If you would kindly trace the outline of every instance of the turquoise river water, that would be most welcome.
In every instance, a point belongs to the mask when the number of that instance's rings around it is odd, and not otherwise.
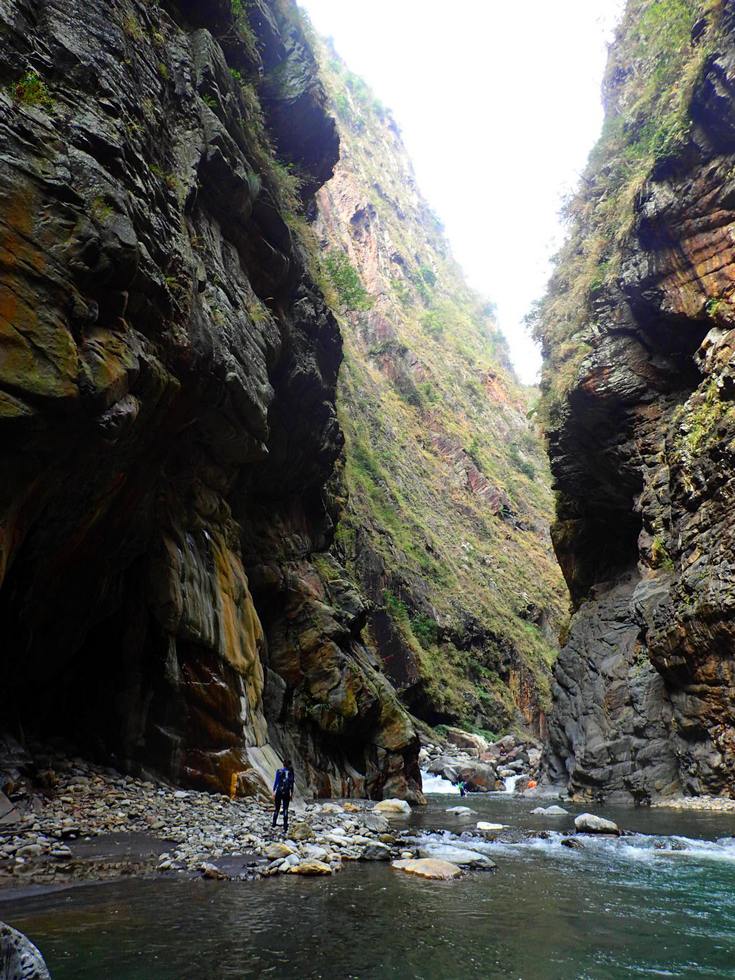
[[[605,807],[599,811],[636,835],[613,840],[586,838],[584,851],[570,850],[559,843],[573,827],[573,817],[534,816],[529,811],[539,803],[494,793],[464,800],[478,815],[462,825],[444,809],[460,802],[456,797],[431,796],[428,808],[416,809],[407,827],[424,842],[444,838],[483,818],[508,825],[498,842],[485,844],[498,869],[494,872],[474,872],[455,882],[425,882],[392,870],[385,864],[355,864],[331,878],[280,877],[253,882],[220,882],[172,879],[122,880],[15,899],[0,895],[0,918],[26,932],[44,953],[54,980],[219,980],[223,978],[397,978],[401,980],[464,980],[468,978],[508,978],[528,980],[652,977],[735,978],[735,815]],[[551,830],[550,839],[528,839],[525,830]]]

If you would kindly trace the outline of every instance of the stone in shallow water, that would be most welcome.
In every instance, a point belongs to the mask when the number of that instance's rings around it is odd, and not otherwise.
[[[361,856],[361,860],[374,861],[385,861],[390,860],[391,853],[389,847],[381,843],[374,843],[366,846],[363,850]]]
[[[465,806],[457,806],[453,807],[447,808],[445,812],[461,817],[469,816],[476,812],[470,808]]]
[[[373,809],[374,812],[395,814],[408,816],[411,812],[411,807],[405,800],[395,799],[388,799],[376,803]]]
[[[585,845],[580,841],[574,838],[566,838],[561,841],[561,845],[566,847],[570,849],[583,850]]]
[[[494,833],[504,829],[506,825],[482,821],[476,823],[476,829],[482,833]]]
[[[40,952],[25,935],[0,921],[0,980],[51,980],[50,975]]]
[[[613,822],[604,818],[588,813],[579,814],[575,819],[575,827],[578,832],[590,833],[613,834],[620,835],[619,827]]]
[[[303,822],[298,822],[293,824],[290,831],[290,837],[295,841],[300,841],[309,840],[314,838],[314,832],[310,826]]]
[[[226,880],[229,876],[215,865],[204,861],[200,866],[200,870],[204,878],[215,880]]]
[[[569,812],[562,807],[555,805],[547,807],[537,807],[532,810],[531,813],[537,815],[564,815]]]
[[[437,859],[461,866],[466,866],[491,870],[496,868],[495,863],[485,855],[477,851],[456,847],[449,845],[437,844],[419,848],[419,857],[427,859]]]
[[[425,858],[418,859],[404,859],[393,861],[391,867],[422,878],[436,880],[451,880],[461,876],[461,869],[456,865],[445,860]]]
[[[332,868],[327,864],[321,861],[315,860],[306,860],[290,868],[290,873],[308,876],[327,875],[332,873]]]

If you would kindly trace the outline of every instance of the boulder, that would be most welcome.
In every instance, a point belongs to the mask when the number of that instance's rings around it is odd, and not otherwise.
[[[390,848],[384,844],[380,843],[373,843],[366,846],[361,853],[361,860],[370,861],[386,861],[390,860],[391,854]]]
[[[276,842],[267,846],[265,852],[265,856],[272,861],[280,858],[284,858],[294,853],[294,849],[284,843]]]
[[[50,975],[40,952],[25,935],[0,921],[0,980],[51,980]]]
[[[332,873],[332,868],[326,862],[315,860],[305,860],[290,868],[290,873],[308,876],[328,875]]]
[[[569,812],[562,807],[555,805],[547,807],[537,807],[532,810],[531,813],[537,815],[565,815]]]
[[[304,822],[296,822],[291,827],[289,836],[295,841],[300,841],[311,840],[314,836],[314,832],[310,826]]]
[[[390,867],[425,879],[438,880],[448,880],[455,879],[461,876],[461,869],[453,863],[443,860],[428,858],[421,858],[417,859],[403,859],[393,861]]]
[[[204,861],[199,867],[203,877],[212,880],[224,880],[228,879],[228,875],[215,865]]]
[[[580,841],[575,838],[566,838],[561,840],[561,845],[570,849],[583,850],[585,845]]]
[[[411,807],[405,800],[395,799],[386,799],[375,804],[372,812],[383,813],[394,815],[409,816],[411,812]]]
[[[390,827],[389,821],[378,813],[369,812],[364,814],[361,821],[366,828],[377,833],[384,833],[388,831]]]
[[[487,751],[489,746],[488,742],[484,737],[456,728],[448,728],[446,732],[446,738],[448,742],[464,750],[469,750],[471,754],[478,756],[482,753]]]
[[[482,833],[494,833],[506,828],[506,825],[491,822],[479,821],[476,825],[476,829]]]
[[[477,851],[443,844],[434,844],[419,848],[419,858],[436,859],[449,862],[459,866],[466,866],[491,870],[496,867],[495,863],[485,855]]]
[[[621,832],[618,826],[613,822],[604,818],[588,813],[579,814],[575,819],[575,827],[578,832],[593,834],[611,834],[620,835]]]
[[[483,791],[490,791],[494,789],[497,779],[496,770],[492,765],[478,761],[459,766],[458,771],[458,776],[473,789]]]

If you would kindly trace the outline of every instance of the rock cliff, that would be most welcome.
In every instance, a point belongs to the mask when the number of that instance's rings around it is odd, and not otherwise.
[[[179,2],[8,0],[0,6],[0,407],[3,480],[0,489],[0,717],[11,730],[66,736],[132,770],[151,768],[183,783],[229,792],[254,792],[284,751],[295,756],[302,788],[322,794],[415,794],[417,742],[408,717],[361,641],[365,606],[333,562],[328,587],[314,569],[313,555],[330,546],[335,506],[326,488],[343,441],[335,410],[335,386],[343,349],[338,327],[314,281],[303,211],[338,159],[338,137],[292,0],[183,0]]]
[[[540,734],[549,700],[550,669],[557,652],[556,637],[568,602],[547,531],[552,512],[548,467],[537,424],[527,418],[537,393],[518,384],[490,303],[470,290],[452,256],[441,226],[420,193],[397,123],[362,80],[350,72],[330,45],[322,45],[318,56],[341,139],[341,155],[333,178],[318,192],[316,231],[323,243],[325,274],[342,327],[346,354],[338,385],[338,408],[347,443],[337,493],[345,498],[332,550],[368,599],[366,637],[412,714],[430,724],[457,724],[496,734],[516,725]]]
[[[558,494],[553,540],[576,610],[556,671],[548,763],[550,776],[583,797],[611,795],[643,801],[677,792],[731,795],[735,792],[733,518],[730,509],[735,431],[735,22],[730,3],[630,0],[611,54],[605,85],[606,122],[577,196],[570,206],[571,231],[537,320],[547,359],[544,389],[552,468]]]

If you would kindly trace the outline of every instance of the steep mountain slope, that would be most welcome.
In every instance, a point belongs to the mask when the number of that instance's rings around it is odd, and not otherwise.
[[[201,0],[75,2],[7,0],[0,7],[0,410],[2,485],[0,489],[0,720],[14,731],[64,735],[129,769],[153,768],[178,781],[229,792],[257,790],[285,751],[296,757],[300,785],[323,795],[416,793],[417,743],[409,718],[362,643],[363,603],[347,585],[326,591],[310,559],[332,540],[326,486],[343,443],[333,404],[342,346],[338,327],[308,269],[314,264],[299,235],[304,223],[290,168],[297,170],[304,203],[331,174],[339,144],[292,0]]]
[[[548,700],[549,678],[566,599],[548,536],[551,502],[546,458],[534,425],[527,420],[533,393],[519,385],[510,367],[504,341],[493,320],[492,307],[469,289],[451,256],[440,225],[421,196],[395,121],[359,78],[350,73],[330,46],[321,46],[322,74],[340,132],[341,154],[334,176],[318,194],[317,230],[327,251],[323,262],[341,317],[345,354],[338,390],[338,410],[346,441],[342,486],[347,501],[337,529],[335,552],[372,603],[367,622],[372,645],[412,713],[431,724],[454,722],[498,733],[516,723],[540,731]]]
[[[729,504],[733,492],[735,305],[735,19],[731,4],[714,0],[630,0],[612,51],[605,84],[606,122],[571,212],[572,229],[538,319],[547,359],[544,382],[552,467],[558,492],[553,541],[578,611],[556,669],[549,764],[552,778],[566,780],[579,795],[613,794],[642,800],[679,791],[733,795],[735,784],[733,521]]]

